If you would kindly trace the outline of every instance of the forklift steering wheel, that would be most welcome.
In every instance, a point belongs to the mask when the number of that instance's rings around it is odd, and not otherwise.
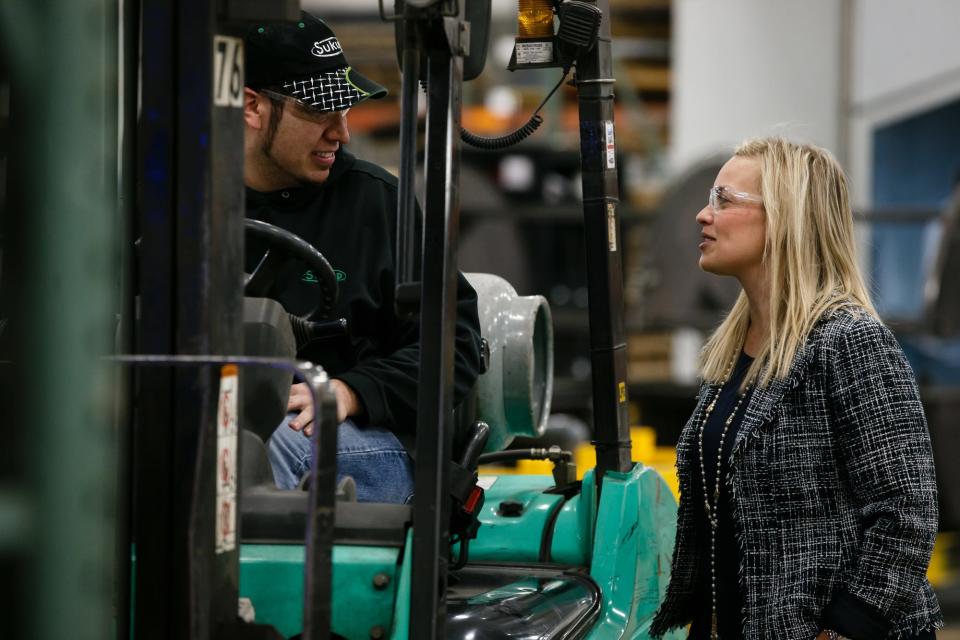
[[[338,295],[338,286],[335,272],[327,260],[315,247],[289,231],[262,221],[246,218],[245,225],[246,233],[267,245],[267,250],[252,273],[245,275],[244,288],[244,295],[250,297],[266,297],[276,279],[281,267],[291,261],[296,260],[303,262],[311,269],[318,279],[319,298],[315,307],[300,317],[305,320],[315,317],[320,319],[327,318],[332,311]]]

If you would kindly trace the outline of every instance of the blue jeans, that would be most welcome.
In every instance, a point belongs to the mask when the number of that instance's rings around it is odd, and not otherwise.
[[[338,425],[337,452],[337,483],[345,476],[351,476],[356,484],[358,502],[406,503],[413,494],[414,488],[412,461],[394,434],[387,429],[371,426],[362,427],[348,419]],[[295,489],[301,478],[310,470],[312,457],[311,440],[300,431],[295,431],[287,425],[296,414],[291,412],[277,428],[267,442],[271,465],[277,486],[282,489]]]

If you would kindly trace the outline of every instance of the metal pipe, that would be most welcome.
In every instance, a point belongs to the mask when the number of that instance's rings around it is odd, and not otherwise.
[[[118,28],[120,35],[120,48],[118,93],[120,97],[118,189],[119,224],[122,238],[119,258],[120,276],[120,316],[127,321],[120,322],[117,349],[130,352],[134,350],[133,320],[136,316],[134,285],[132,281],[135,241],[137,237],[135,205],[136,193],[137,158],[136,134],[139,69],[139,36],[140,0],[121,0],[119,4]],[[134,388],[133,375],[117,376],[119,391],[116,407],[119,424],[127,426],[117,430],[117,482],[114,599],[116,603],[113,636],[119,640],[127,640],[131,633],[132,593],[131,586],[133,577],[130,556],[133,540],[133,446],[132,427],[133,415],[127,400],[130,390]]]
[[[587,264],[592,375],[594,440],[597,452],[596,484],[599,495],[606,471],[628,471],[631,467],[628,404],[626,384],[626,347],[623,318],[623,285],[622,242],[620,236],[619,193],[615,145],[613,77],[609,12],[609,0],[598,0],[597,6],[603,13],[597,45],[577,61],[576,74],[580,117],[583,202]]]
[[[426,171],[426,190],[421,288],[420,351],[415,490],[412,592],[418,594],[416,601],[411,602],[410,637],[425,640],[438,640],[444,637],[449,524],[448,463],[452,457],[453,373],[457,264],[456,252],[459,216],[459,163],[460,97],[463,59],[447,50],[444,35],[435,34],[427,40],[440,44],[429,51]]]
[[[397,250],[397,286],[417,281],[418,276],[416,272],[418,250],[415,191],[418,88],[420,52],[418,48],[415,31],[416,25],[412,21],[404,24],[403,35],[401,105],[400,128],[400,167],[398,193]]]

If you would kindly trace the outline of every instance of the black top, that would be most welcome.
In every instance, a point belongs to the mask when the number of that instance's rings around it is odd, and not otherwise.
[[[415,427],[419,357],[419,324],[414,320],[400,320],[394,310],[397,197],[397,179],[379,166],[358,159],[341,147],[328,179],[324,183],[263,193],[247,189],[247,216],[284,228],[314,245],[336,270],[340,294],[330,317],[348,319],[349,337],[309,342],[299,348],[298,357],[321,365],[330,375],[348,383],[364,404],[367,422],[393,430],[409,448]],[[458,280],[456,315],[455,401],[462,399],[475,382],[480,370],[480,338],[476,294],[461,273]],[[304,265],[286,263],[270,295],[294,315],[308,312],[315,303],[317,279]],[[246,267],[250,273],[261,257],[264,249],[251,242],[247,248]]]
[[[750,392],[738,406],[740,384],[754,359],[742,352],[728,380],[722,387],[713,410],[707,419],[703,440],[703,457],[706,482],[711,498],[715,481],[718,449],[724,424],[736,407],[736,413],[724,437],[721,467],[721,482],[715,555],[718,625],[721,639],[733,640],[741,637],[742,599],[739,582],[740,550],[736,540],[729,489],[726,480],[729,469],[729,460],[737,434],[750,399]],[[691,486],[693,493],[697,525],[701,533],[699,537],[706,546],[702,555],[706,560],[701,567],[700,592],[691,630],[690,638],[709,638],[712,607],[710,586],[711,582],[710,557],[710,531],[704,506],[704,489],[701,477],[698,452],[698,458]]]

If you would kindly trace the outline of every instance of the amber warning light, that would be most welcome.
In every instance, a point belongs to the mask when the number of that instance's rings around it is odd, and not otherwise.
[[[554,20],[555,14],[552,0],[518,0],[518,24],[516,41],[508,69],[513,70],[520,68],[538,68],[555,66]]]
[[[552,0],[519,0],[518,15],[518,39],[551,37],[554,35],[554,15]]]

